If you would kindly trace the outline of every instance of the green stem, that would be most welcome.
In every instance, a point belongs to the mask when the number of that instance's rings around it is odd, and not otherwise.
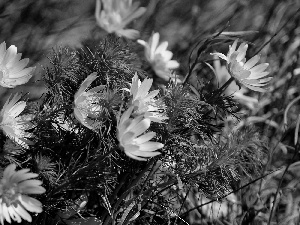
[[[289,168],[293,162],[299,150],[300,145],[298,142],[295,147],[293,156],[290,162],[286,167],[283,173],[279,183],[274,197],[273,204],[272,208],[271,209],[269,219],[267,225],[270,225],[271,223],[271,221],[273,213],[275,206],[276,201],[278,193],[283,181],[283,179]]]
[[[225,82],[222,86],[222,87],[217,90],[207,101],[208,102],[212,99],[218,95],[219,95],[231,84],[234,80],[233,76],[232,78],[231,76],[230,79]]]

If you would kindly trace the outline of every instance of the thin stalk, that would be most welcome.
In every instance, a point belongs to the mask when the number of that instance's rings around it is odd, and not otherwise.
[[[282,184],[283,180],[284,177],[288,170],[290,166],[293,162],[299,150],[300,145],[298,142],[295,147],[294,153],[292,158],[286,167],[283,173],[279,183],[274,197],[273,204],[272,208],[271,209],[269,219],[267,225],[270,225],[271,223],[273,213],[275,206],[276,201],[279,191],[280,188]]]

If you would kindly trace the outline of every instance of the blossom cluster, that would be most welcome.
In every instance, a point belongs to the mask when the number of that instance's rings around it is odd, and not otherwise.
[[[55,122],[59,121],[61,127],[68,131],[72,130],[77,134],[81,131],[78,126],[85,131],[100,135],[103,122],[110,99],[110,91],[115,91],[123,97],[116,108],[110,111],[115,129],[114,137],[119,150],[123,151],[126,156],[139,161],[146,161],[150,158],[160,155],[166,144],[153,128],[157,125],[162,126],[170,120],[166,113],[167,107],[164,100],[161,96],[160,90],[154,90],[154,82],[161,79],[165,83],[179,80],[179,76],[174,74],[174,70],[179,68],[179,63],[173,59],[173,53],[168,49],[168,41],[160,42],[160,33],[153,33],[147,42],[140,39],[134,43],[144,46],[144,57],[152,69],[153,75],[140,80],[138,73],[134,71],[135,75],[128,78],[127,83],[131,78],[130,88],[120,88],[120,90],[110,90],[108,84],[95,86],[100,79],[98,71],[92,70],[83,76],[82,82],[71,95],[70,108],[71,116],[67,118],[59,108],[55,108],[58,112],[54,116],[60,115],[52,121],[55,127]],[[28,212],[42,213],[42,203],[37,199],[27,196],[27,194],[42,194],[46,191],[40,180],[32,179],[39,176],[35,173],[30,173],[28,168],[16,171],[16,164],[11,164],[4,170],[0,185],[0,221],[2,225],[6,220],[9,224],[13,221],[20,223],[22,219],[31,222],[32,218]],[[231,77],[229,81],[235,80],[238,85],[243,85],[253,91],[266,92],[267,86],[272,78],[267,71],[268,63],[257,64],[261,56],[256,55],[247,61],[246,56],[248,45],[242,42],[237,48],[238,38],[229,48],[227,55],[220,53],[211,53],[226,61],[226,69]],[[146,7],[139,7],[139,2],[132,3],[132,0],[96,0],[96,6],[95,15],[97,24],[106,31],[130,39],[136,40],[140,35],[140,31],[124,28],[132,21],[142,16],[146,11]],[[4,135],[25,149],[30,149],[30,146],[36,144],[36,136],[30,131],[36,127],[34,120],[35,115],[26,113],[27,102],[22,100],[22,95],[16,94],[7,99],[0,112],[0,128]],[[25,68],[29,62],[29,58],[21,59],[22,54],[17,52],[17,48],[13,45],[7,49],[4,41],[0,46],[0,85],[5,88],[11,88],[28,83],[36,67]],[[200,99],[200,95],[195,88],[196,97]],[[52,110],[44,106],[43,111]],[[175,82],[176,85],[181,82]]]
[[[162,143],[149,141],[156,136],[155,132],[145,132],[149,129],[151,122],[161,123],[168,118],[164,114],[165,105],[161,99],[154,98],[158,95],[159,91],[155,90],[148,93],[152,85],[153,79],[146,79],[141,83],[136,73],[132,80],[131,89],[123,89],[131,94],[131,101],[127,109],[118,120],[117,135],[120,147],[124,150],[125,154],[134,159],[139,160],[147,160],[144,158],[156,156],[161,153],[155,151],[160,149],[164,146]],[[88,128],[97,132],[97,130],[99,123],[102,107],[101,103],[93,101],[92,102],[88,99],[98,99],[104,96],[101,91],[106,87],[102,85],[86,90],[97,77],[97,73],[94,72],[87,77],[82,83],[74,98],[74,114],[76,119],[83,125]]]
[[[132,97],[131,103],[129,107],[122,115],[118,121],[118,138],[121,146],[124,150],[126,155],[134,159],[139,160],[147,160],[142,157],[152,157],[161,153],[155,151],[164,147],[163,143],[149,141],[156,136],[156,132],[149,132],[145,133],[150,126],[151,122],[156,122],[161,123],[169,117],[164,116],[163,113],[165,106],[161,100],[154,99],[158,94],[159,90],[152,91],[148,93],[152,85],[153,79],[146,79],[141,83],[136,73],[134,77],[133,76],[131,87],[129,91]]]

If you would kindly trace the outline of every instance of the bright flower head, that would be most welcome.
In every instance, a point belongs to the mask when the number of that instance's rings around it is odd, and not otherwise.
[[[30,121],[31,117],[26,117],[26,115],[22,116],[19,116],[23,111],[26,106],[26,102],[24,101],[20,101],[18,100],[22,97],[20,95],[16,94],[10,101],[10,97],[4,105],[1,111],[0,112],[0,127],[7,136],[11,139],[25,147],[27,144],[31,144],[33,143],[26,138],[32,137],[32,134],[31,134],[25,131],[33,127],[33,125]]]
[[[265,71],[269,64],[267,63],[256,65],[259,60],[260,56],[256,55],[246,62],[246,58],[245,57],[248,46],[246,43],[242,43],[236,51],[238,39],[234,41],[233,45],[229,47],[229,51],[226,57],[223,53],[211,53],[227,61],[227,68],[231,76],[235,79],[238,84],[242,84],[252,90],[262,92],[267,91],[262,87],[265,87],[272,78],[270,77],[264,78],[270,73]]]
[[[162,120],[167,119],[169,118],[162,115],[165,108],[165,106],[163,102],[159,100],[154,99],[154,98],[159,92],[159,90],[155,90],[148,93],[152,85],[153,79],[147,79],[147,78],[141,83],[136,73],[134,77],[133,76],[130,92],[132,96],[132,104],[134,107],[134,114],[137,115],[144,115],[145,118],[149,118],[151,121],[156,122],[162,122]]]
[[[168,41],[165,41],[160,44],[159,43],[159,33],[154,33],[150,38],[148,42],[148,43],[142,40],[140,40],[136,41],[145,47],[145,56],[148,61],[152,66],[152,67],[156,74],[158,76],[167,82],[172,76],[170,69],[171,70],[175,69],[179,67],[179,63],[175,60],[171,60],[173,54],[172,52],[167,50],[168,45]]]
[[[32,76],[33,70],[34,72],[35,67],[29,67],[25,69],[24,69],[27,65],[29,61],[29,59],[27,58],[20,60],[22,55],[21,53],[17,53],[17,47],[13,45],[11,45],[6,51],[6,43],[4,42],[0,44],[0,85],[4,87],[10,88],[14,88],[15,86],[27,83],[28,81]]]
[[[136,39],[139,35],[139,31],[132,29],[124,29],[126,25],[130,23],[133,20],[141,16],[147,9],[143,7],[138,7],[140,3],[136,2],[132,5],[132,0],[96,0],[96,8],[95,15],[98,25],[109,33],[115,33],[119,36],[123,36],[130,39]],[[101,11],[101,2],[103,7]]]
[[[97,128],[100,122],[96,119],[101,115],[103,108],[99,103],[99,101],[102,97],[103,91],[105,87],[103,85],[95,87],[87,91],[86,92],[87,89],[90,85],[97,77],[97,73],[95,72],[91,74],[84,80],[79,89],[76,93],[74,97],[74,114],[77,120],[82,123],[82,125],[86,126],[88,128],[93,130]]]
[[[124,150],[125,154],[131,158],[141,161],[146,161],[146,158],[156,156],[162,153],[155,151],[162,148],[163,148],[164,144],[157,142],[153,142],[149,141],[157,134],[155,132],[151,132],[145,133],[150,126],[151,120],[148,118],[144,118],[143,116],[139,116],[133,119],[130,117],[133,111],[133,106],[125,111],[118,122],[118,128],[117,126],[118,131],[117,136],[120,143],[120,147]]]
[[[26,195],[27,194],[43,194],[46,190],[41,186],[42,182],[39,180],[31,179],[39,176],[35,173],[29,173],[29,169],[22,169],[18,171],[15,171],[17,165],[13,164],[9,164],[3,172],[3,176],[0,182],[0,221],[2,225],[4,225],[5,219],[9,224],[13,220],[20,223],[23,219],[29,222],[32,222],[32,219],[30,215],[27,211],[38,213],[42,212],[42,206],[41,202],[33,198]]]

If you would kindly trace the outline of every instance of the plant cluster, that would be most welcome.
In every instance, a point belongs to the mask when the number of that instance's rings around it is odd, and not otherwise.
[[[224,27],[219,31],[197,42],[187,55],[188,61],[184,68],[173,56],[166,41],[161,42],[159,33],[152,32],[148,41],[138,39],[142,31],[126,27],[134,20],[142,16],[147,9],[130,0],[114,1],[96,0],[95,21],[100,28],[108,33],[105,37],[85,40],[82,48],[73,49],[64,47],[53,50],[48,59],[51,65],[45,66],[42,78],[46,91],[38,100],[29,100],[25,93],[13,94],[7,98],[0,112],[1,179],[0,184],[0,223],[45,224],[93,225],[98,224],[189,224],[195,219],[206,225],[215,221],[222,223],[246,224],[253,222],[271,222],[274,211],[290,207],[291,215],[286,213],[289,219],[279,218],[287,222],[298,219],[296,205],[286,203],[294,196],[290,192],[280,189],[285,175],[289,173],[295,176],[299,146],[298,136],[300,120],[298,115],[291,119],[295,124],[289,128],[289,114],[295,107],[300,98],[296,97],[283,110],[283,126],[277,121],[255,115],[255,107],[265,103],[256,96],[260,94],[268,95],[282,84],[272,85],[275,81],[268,71],[269,63],[258,63],[266,59],[256,52],[249,57],[247,51],[249,44],[242,38],[256,32],[226,32]],[[30,60],[21,56],[14,44],[7,49],[4,41],[0,46],[0,85],[5,88],[13,88],[28,83],[36,68],[27,66]],[[279,146],[286,151],[291,148],[294,152],[291,163],[279,169],[270,168],[275,150]],[[276,138],[282,137],[277,143],[265,133],[266,127],[252,125],[258,121],[277,128]],[[214,85],[212,80],[206,77],[218,77],[224,72],[228,78],[220,85]],[[287,179],[287,187],[296,189],[298,183]],[[230,43],[227,54],[215,52]],[[249,108],[247,112],[241,110],[241,103]],[[244,94],[249,90],[253,91],[252,97]],[[286,194],[279,202],[276,196]],[[236,83],[236,91],[228,93]],[[242,118],[248,112],[248,118]],[[224,202],[230,203],[225,207]]]

